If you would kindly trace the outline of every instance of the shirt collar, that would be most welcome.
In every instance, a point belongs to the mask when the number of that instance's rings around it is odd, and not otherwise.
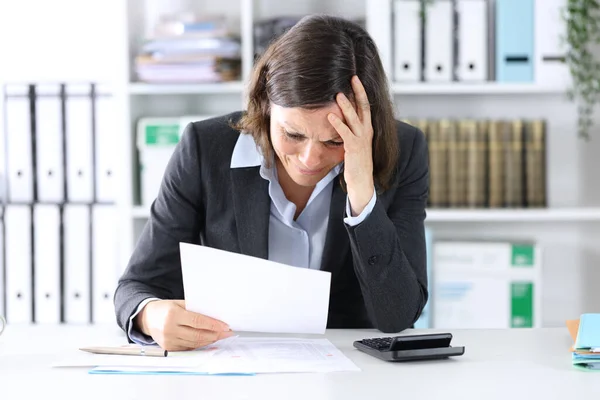
[[[240,168],[261,166],[264,158],[252,135],[242,132],[239,136],[233,151],[230,168]]]

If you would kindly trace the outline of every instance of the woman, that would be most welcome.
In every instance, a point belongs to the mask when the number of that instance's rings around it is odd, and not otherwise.
[[[423,134],[415,128],[395,121],[385,75],[374,42],[362,28],[341,18],[318,16],[306,17],[270,46],[257,63],[250,83],[248,110],[244,113],[235,113],[188,125],[166,170],[159,193],[151,209],[151,215],[117,289],[115,303],[118,322],[132,341],[158,344],[168,350],[194,349],[232,335],[225,322],[185,310],[179,250],[179,242],[195,243],[267,259],[299,267],[326,270],[332,273],[328,322],[328,328],[376,328],[384,332],[397,332],[409,327],[418,318],[428,298],[424,230],[425,209],[428,192],[428,154]]]

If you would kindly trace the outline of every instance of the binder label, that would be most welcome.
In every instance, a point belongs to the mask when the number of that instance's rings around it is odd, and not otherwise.
[[[533,283],[527,282],[513,282],[511,285],[511,328],[528,328],[533,327]]]
[[[180,138],[179,134],[180,130],[180,126],[177,124],[170,124],[166,125],[150,125],[146,126],[145,137],[145,141],[146,145],[158,146],[173,145],[178,143]]]
[[[534,250],[533,246],[529,245],[513,245],[512,248],[511,263],[512,267],[528,267],[532,268],[534,265]]]

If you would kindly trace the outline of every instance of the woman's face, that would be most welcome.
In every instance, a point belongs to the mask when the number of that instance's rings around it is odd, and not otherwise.
[[[344,160],[344,148],[342,139],[328,120],[327,115],[332,112],[344,121],[343,114],[336,102],[331,105],[312,110],[300,108],[286,108],[271,104],[270,136],[273,147],[281,165],[293,181],[299,185],[307,187],[313,187],[337,165]]]

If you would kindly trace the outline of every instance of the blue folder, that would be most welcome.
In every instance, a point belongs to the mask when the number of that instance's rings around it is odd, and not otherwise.
[[[496,24],[495,34],[496,50],[496,80],[500,82],[534,82],[534,0],[496,0],[495,20]]]
[[[600,348],[600,313],[587,313],[581,315],[577,337],[575,343],[575,350],[582,350],[594,348]]]

